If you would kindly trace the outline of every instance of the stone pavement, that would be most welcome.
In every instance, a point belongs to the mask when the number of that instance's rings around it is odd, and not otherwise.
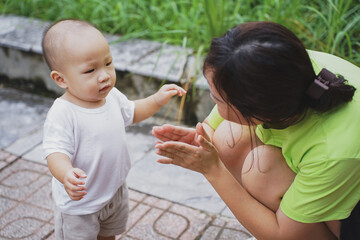
[[[152,125],[165,123],[165,119],[151,119],[143,123],[128,127],[128,146],[131,152],[132,168],[128,177],[128,184],[130,191],[130,215],[126,231],[123,235],[117,236],[117,239],[240,239],[251,239],[251,234],[239,224],[216,193],[202,175],[175,166],[163,165],[156,163],[157,158],[153,148],[155,139],[150,133]],[[0,87],[0,239],[55,239],[54,235],[51,190],[51,175],[45,163],[41,158],[42,125],[53,99],[49,99],[12,89]]]

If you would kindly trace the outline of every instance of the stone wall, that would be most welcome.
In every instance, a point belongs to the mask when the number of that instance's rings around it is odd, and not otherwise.
[[[192,125],[204,119],[210,111],[214,104],[209,96],[209,91],[201,70],[201,60],[197,59],[192,54],[194,50],[177,46],[167,45],[158,42],[136,39],[121,41],[120,36],[104,34],[110,45],[111,52],[114,58],[114,63],[117,74],[117,82],[116,87],[131,99],[139,99],[154,93],[162,83],[175,83],[189,89],[186,97],[181,104],[181,98],[173,98],[169,104],[156,114],[157,117],[164,118],[174,122],[180,118],[182,123]],[[48,96],[55,97],[62,94],[62,89],[55,84],[50,77],[50,72],[42,57],[41,40],[43,32],[49,24],[48,22],[11,15],[0,15],[0,83],[6,85],[18,88]]]

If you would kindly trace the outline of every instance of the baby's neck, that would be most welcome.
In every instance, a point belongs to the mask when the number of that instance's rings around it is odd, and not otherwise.
[[[67,91],[60,97],[60,98],[65,100],[80,107],[90,109],[98,108],[104,105],[106,101],[106,99],[104,98],[100,100],[96,101],[88,101],[77,97]]]

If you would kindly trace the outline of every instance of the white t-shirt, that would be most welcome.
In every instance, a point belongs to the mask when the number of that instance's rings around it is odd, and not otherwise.
[[[106,103],[101,107],[94,109],[86,109],[59,98],[55,100],[53,105],[49,111],[44,126],[43,146],[44,154],[44,159],[52,153],[58,152],[66,154],[70,159],[73,167],[83,169],[88,176],[84,180],[87,193],[81,201],[74,201],[70,199],[63,186],[55,177],[52,181],[53,198],[58,208],[64,213],[74,215],[81,215],[93,213],[101,209],[111,199],[118,189],[124,183],[131,165],[130,159],[126,143],[126,138],[125,127],[132,124],[133,120],[135,105],[133,101],[129,101],[122,93],[115,88],[113,88],[106,98]]]

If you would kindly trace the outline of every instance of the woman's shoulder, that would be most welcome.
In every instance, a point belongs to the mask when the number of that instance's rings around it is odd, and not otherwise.
[[[348,79],[349,84],[353,85],[356,87],[360,87],[360,78],[359,80],[360,72],[360,68],[354,64],[346,60],[334,55],[327,53],[311,50],[307,50],[308,53],[313,64],[314,69],[316,74],[319,73],[322,68],[326,68],[336,74],[341,74],[347,81]]]

